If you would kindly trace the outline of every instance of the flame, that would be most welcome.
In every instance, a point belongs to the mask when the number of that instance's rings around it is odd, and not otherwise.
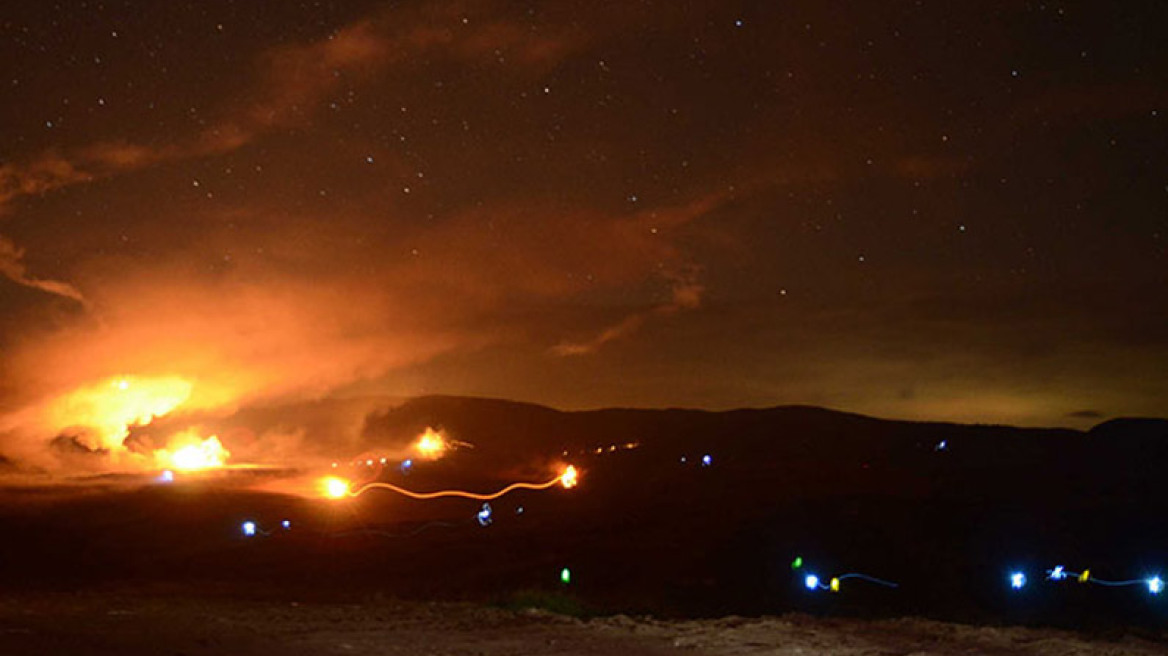
[[[578,482],[578,473],[575,467],[571,465],[568,465],[558,480],[565,489],[570,489],[576,486]]]
[[[325,497],[333,499],[340,499],[345,497],[349,494],[350,484],[347,480],[338,477],[330,476],[320,479],[319,486],[321,492]]]
[[[217,436],[213,435],[202,440],[188,433],[172,438],[171,445],[168,449],[156,450],[154,456],[157,466],[169,469],[184,471],[195,471],[221,467],[225,465],[230,454],[223,446]]]
[[[449,447],[445,439],[440,433],[429,427],[427,427],[425,431],[414,444],[413,448],[419,457],[432,460],[441,458]]]
[[[167,414],[191,397],[192,384],[188,381],[174,376],[147,378],[137,377],[118,377],[78,389],[55,400],[46,411],[47,424],[58,433],[71,429],[88,429],[80,438],[91,448],[108,450],[114,454],[124,450],[123,443],[132,426],[149,424],[153,419]]]

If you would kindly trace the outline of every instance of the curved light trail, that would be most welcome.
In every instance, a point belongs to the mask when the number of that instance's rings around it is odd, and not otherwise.
[[[422,500],[451,497],[488,501],[493,500],[519,489],[540,490],[548,489],[558,484],[566,488],[573,488],[578,482],[578,472],[574,466],[568,466],[561,475],[541,483],[520,482],[511,484],[495,492],[489,493],[478,493],[460,490],[442,490],[431,492],[417,492],[386,482],[371,482],[351,491],[343,480],[335,478],[326,479],[325,488],[326,496],[333,498],[356,497],[372,489],[381,489],[391,491],[407,497]]]

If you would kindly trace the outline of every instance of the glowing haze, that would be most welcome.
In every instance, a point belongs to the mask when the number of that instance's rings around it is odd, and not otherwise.
[[[89,7],[17,2],[0,30],[7,98],[0,111],[0,456],[47,471],[189,462],[287,460],[322,450],[301,424],[243,437],[212,429],[214,419],[308,400],[400,398],[423,393],[493,395],[573,408],[615,405],[729,407],[806,403],[905,418],[1087,426],[1113,415],[1168,415],[1168,202],[1163,49],[1142,4],[1104,3],[1072,10],[998,2],[989,10],[903,1],[842,9],[823,2],[697,4],[433,2],[248,5],[215,0],[190,6],[134,1]],[[370,407],[354,405],[329,439],[352,439]]]

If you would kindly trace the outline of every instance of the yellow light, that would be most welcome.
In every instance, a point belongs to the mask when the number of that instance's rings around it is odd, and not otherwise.
[[[216,436],[212,436],[200,444],[190,445],[180,449],[173,454],[171,458],[172,463],[176,469],[187,471],[223,466],[225,458],[229,455],[224,449]]]
[[[563,487],[567,489],[575,487],[578,482],[578,473],[575,467],[571,465],[569,465],[562,474],[559,480]]]
[[[159,467],[184,471],[193,471],[221,467],[225,465],[230,454],[223,446],[217,436],[213,435],[205,439],[200,439],[191,431],[173,437],[169,448],[154,451],[155,464]]]
[[[425,431],[414,444],[413,448],[420,457],[428,459],[436,459],[441,457],[448,448],[446,441],[440,433],[429,427],[427,427]]]
[[[320,488],[324,496],[333,499],[340,499],[346,497],[349,493],[350,483],[344,479],[332,476],[321,479],[320,484]]]

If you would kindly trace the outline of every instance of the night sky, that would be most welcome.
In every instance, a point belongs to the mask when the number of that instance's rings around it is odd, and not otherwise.
[[[888,417],[1086,427],[1117,415],[1168,415],[1168,31],[1156,2],[495,2],[8,2],[0,14],[0,430],[8,443],[54,436],[41,411],[62,394],[118,376],[178,377],[194,386],[184,409],[213,412],[327,397],[447,393],[519,399],[567,409],[612,406],[724,408],[806,403]]]

